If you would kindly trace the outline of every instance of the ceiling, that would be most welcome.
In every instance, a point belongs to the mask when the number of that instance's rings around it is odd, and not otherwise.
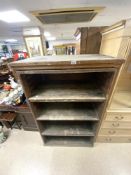
[[[10,24],[0,21],[0,39],[7,39],[11,38],[18,39],[22,39],[22,31],[24,27],[35,26],[40,26],[46,31],[48,31],[54,36],[58,39],[71,39],[77,27],[94,26],[108,26],[123,19],[127,19],[131,17],[131,1],[129,0],[120,0],[118,1],[112,0],[63,0],[0,0],[0,12],[10,10],[16,9],[23,13],[29,17],[31,21],[29,22],[24,23]],[[88,7],[89,6],[104,6],[105,8],[102,12],[97,15],[91,22],[87,23],[88,22],[82,23],[64,24],[42,25],[36,18],[31,15],[30,11],[41,10],[53,9],[62,8]]]

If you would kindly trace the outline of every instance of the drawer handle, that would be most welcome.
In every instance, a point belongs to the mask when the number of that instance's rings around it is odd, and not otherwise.
[[[119,127],[119,123],[113,123],[112,126],[115,127]]]
[[[115,119],[120,120],[121,120],[125,117],[121,116],[115,116]]]
[[[107,133],[111,134],[115,134],[117,132],[113,130],[111,130]]]
[[[107,138],[104,140],[108,141],[112,141],[112,139],[111,138]]]

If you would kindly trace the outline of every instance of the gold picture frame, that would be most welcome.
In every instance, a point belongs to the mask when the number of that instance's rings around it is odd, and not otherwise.
[[[43,46],[42,38],[39,34],[39,36],[25,36],[24,38],[28,54],[29,54],[29,57],[43,56],[44,55],[44,51]]]

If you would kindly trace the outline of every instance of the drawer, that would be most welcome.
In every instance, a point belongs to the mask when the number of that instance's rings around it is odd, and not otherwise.
[[[101,127],[104,128],[123,128],[127,129],[127,128],[131,129],[131,122],[127,122],[117,121],[106,121],[104,122],[103,122]]]
[[[100,129],[98,137],[99,136],[107,135],[111,135],[116,136],[114,135],[118,136],[116,135],[121,136],[131,136],[131,129],[113,129],[107,128],[103,128],[101,129]]]
[[[98,137],[96,142],[102,142],[107,143],[105,142],[110,143],[131,143],[131,136],[129,137],[130,136],[126,137],[121,136],[117,137],[104,136],[100,136]]]
[[[131,121],[131,113],[125,113],[127,112],[123,113],[113,112],[112,113],[108,112],[105,120],[108,121]]]

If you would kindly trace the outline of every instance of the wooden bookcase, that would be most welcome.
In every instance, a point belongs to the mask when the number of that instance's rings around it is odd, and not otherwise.
[[[18,75],[22,84],[31,110],[45,145],[53,145],[76,146],[91,146],[95,142],[96,138],[98,132],[109,100],[120,68],[124,60],[100,55],[81,55],[77,56],[52,56],[33,58],[16,62],[10,64],[16,74]]]

